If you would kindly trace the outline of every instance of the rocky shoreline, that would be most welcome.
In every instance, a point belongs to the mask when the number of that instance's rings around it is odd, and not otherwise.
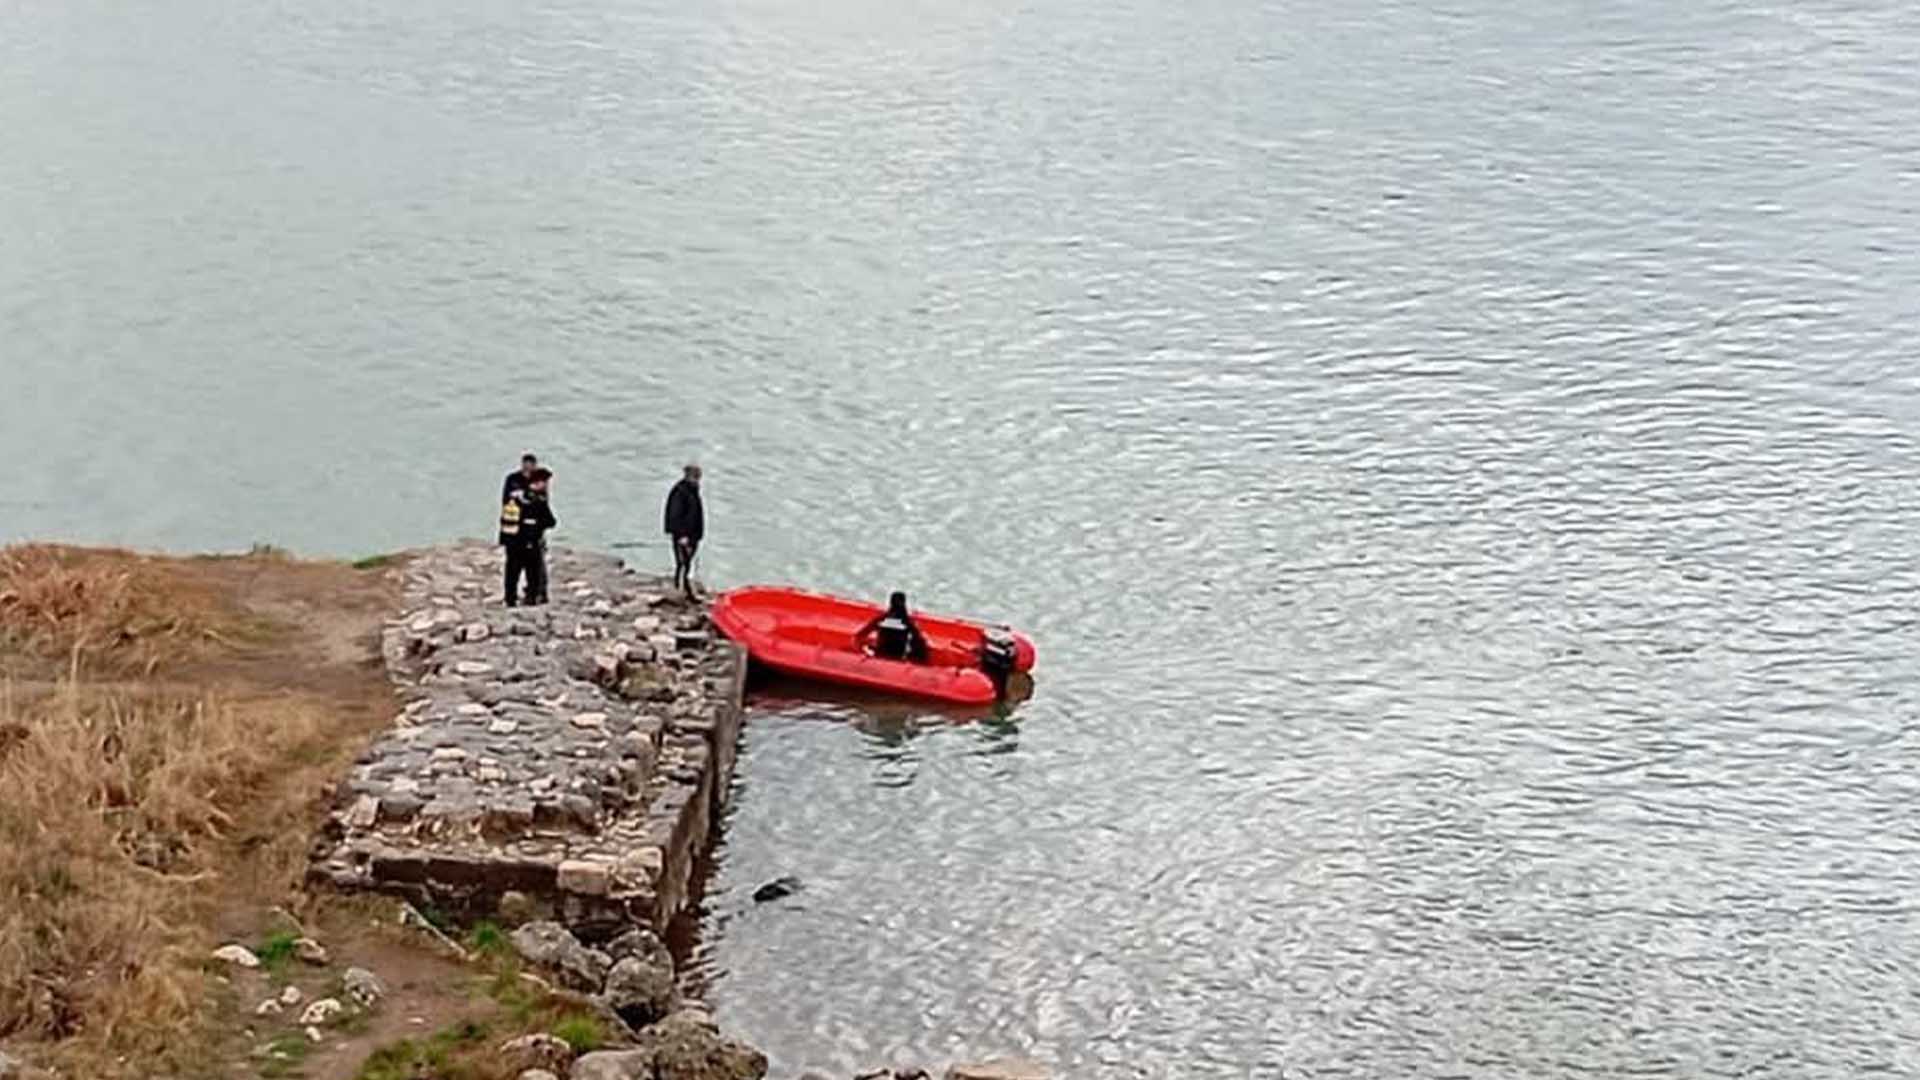
[[[526,1036],[499,1049],[525,1080],[758,1080],[768,1074],[765,1055],[721,1034],[703,1007],[682,997],[671,956],[660,937],[686,903],[695,861],[705,853],[728,794],[743,712],[745,656],[711,629],[704,606],[676,594],[664,578],[635,573],[614,557],[568,549],[552,551],[552,602],[544,607],[509,609],[500,602],[499,553],[492,545],[471,542],[410,553],[405,564],[402,609],[385,625],[383,660],[403,704],[391,727],[353,766],[312,849],[309,881],[325,888],[393,894],[470,924],[481,920],[511,929],[507,940],[547,989],[591,1009],[619,1034],[610,1047],[581,1054],[555,1037]],[[1046,1080],[1047,1071],[1029,1062],[1008,1060],[952,1067],[950,1080]],[[873,1070],[858,1080],[929,1076],[919,1071]]]

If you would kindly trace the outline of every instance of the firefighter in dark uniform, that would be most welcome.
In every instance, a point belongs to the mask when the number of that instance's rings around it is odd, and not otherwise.
[[[558,524],[547,499],[552,472],[538,467],[531,475],[525,486],[512,490],[504,501],[500,521],[500,538],[505,551],[505,604],[514,608],[521,602],[520,591],[521,577],[525,577],[524,602],[530,606],[547,603],[546,533]]]

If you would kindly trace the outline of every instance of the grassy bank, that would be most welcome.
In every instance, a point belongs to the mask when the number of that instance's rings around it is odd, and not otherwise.
[[[223,984],[204,959],[240,918],[296,900],[306,839],[325,787],[392,707],[382,678],[368,663],[390,584],[343,566],[300,563],[272,553],[227,559],[164,559],[121,552],[30,546],[0,550],[0,926],[0,1039],[44,1062],[92,1073],[188,1071],[209,1043],[195,1034],[217,1010]]]
[[[535,1031],[553,1034],[583,1051],[612,1036],[592,1012],[523,976],[497,928],[474,928],[461,955],[403,920],[395,901],[310,894],[303,889],[308,846],[335,787],[369,739],[392,720],[396,704],[377,651],[381,623],[396,607],[400,556],[346,563],[301,561],[269,547],[236,557],[177,558],[39,545],[0,549],[0,1048],[58,1076],[385,1080],[509,1080],[519,1072],[498,1054],[501,1040]],[[389,988],[386,1002],[328,1025],[317,1043],[295,1009],[263,1013],[264,1004],[289,992],[304,1003],[341,995],[348,965],[374,970]],[[248,946],[262,963],[241,970],[210,959],[223,944]],[[332,958],[316,965],[294,959],[300,937],[319,939]]]

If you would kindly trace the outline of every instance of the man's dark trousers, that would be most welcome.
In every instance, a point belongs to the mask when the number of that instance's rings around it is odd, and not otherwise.
[[[519,588],[523,573],[526,580],[525,600],[529,604],[543,604],[547,602],[547,572],[544,544],[520,542],[506,544],[505,601],[508,607],[518,606],[520,593]]]

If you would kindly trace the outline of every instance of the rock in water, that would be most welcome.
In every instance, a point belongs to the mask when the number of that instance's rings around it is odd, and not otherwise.
[[[1030,1060],[1009,1058],[993,1060],[975,1064],[959,1064],[952,1067],[947,1074],[947,1080],[1050,1080],[1050,1074],[1044,1066]]]
[[[797,877],[785,876],[763,885],[754,891],[753,898],[756,903],[768,903],[788,897],[802,890],[803,886]]]
[[[246,947],[235,944],[230,944],[215,950],[212,955],[214,959],[242,968],[252,969],[260,967],[260,960]]]
[[[557,923],[543,921],[526,924],[511,932],[510,941],[523,958],[555,973],[563,984],[572,989],[594,994],[600,990],[612,965],[610,959],[603,953],[586,948],[568,931]]]
[[[348,969],[343,978],[343,989],[362,1009],[373,1009],[386,995],[386,988],[380,979],[370,971],[358,967]]]

